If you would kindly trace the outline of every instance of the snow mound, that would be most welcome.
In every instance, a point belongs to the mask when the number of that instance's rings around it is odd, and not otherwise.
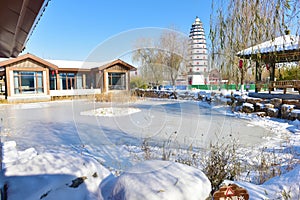
[[[299,129],[300,129],[300,121],[297,119],[293,121],[290,123]]]
[[[211,189],[211,184],[207,177],[198,169],[178,163],[166,161],[145,161],[134,166],[116,178],[108,177],[108,180],[102,182],[100,190],[105,191],[103,195],[104,199],[109,199],[113,200],[122,199],[132,199],[155,200],[183,200],[181,199],[198,200],[205,199],[209,196]]]
[[[300,179],[300,166],[296,167],[296,168],[289,172],[280,176],[275,177],[267,181],[261,185],[256,185],[251,183],[245,182],[235,182],[235,183],[244,188],[249,192],[250,198],[251,199],[267,199],[265,200],[274,199],[284,199],[299,200],[300,198],[300,185],[299,187]],[[232,183],[234,182],[229,181],[225,181],[226,184]]]
[[[128,108],[108,107],[106,108],[100,108],[92,110],[86,111],[80,113],[81,115],[96,116],[112,117],[119,116],[124,116],[139,112],[141,111],[140,109],[127,107]]]
[[[3,143],[4,157],[3,161],[5,168],[3,172],[0,176],[0,185],[7,184],[8,186],[7,194],[10,200],[31,199],[55,200],[60,199],[84,200],[102,199],[99,187],[102,180],[110,174],[109,170],[105,168],[91,156],[80,154],[77,152],[70,151],[69,149],[50,152],[37,153],[34,148],[29,148],[24,151],[18,151],[17,148],[16,142],[12,141]]]
[[[29,160],[36,156],[37,154],[36,150],[33,148],[29,148],[23,151],[18,151],[16,146],[17,146],[15,141],[8,141],[3,143],[2,150],[3,151],[2,168],[4,169],[12,165],[14,165],[18,163],[25,163]]]

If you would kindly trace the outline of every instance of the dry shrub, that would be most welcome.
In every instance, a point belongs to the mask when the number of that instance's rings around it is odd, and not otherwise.
[[[95,95],[95,100],[98,102],[107,102],[122,103],[126,103],[136,101],[137,98],[134,95],[133,97],[129,91],[110,91],[112,92],[107,92]]]
[[[203,166],[202,168],[204,172],[208,178],[211,182],[212,188],[212,194],[219,189],[224,180],[235,180],[241,173],[241,164],[237,156],[236,149],[236,144],[222,144],[216,143],[215,145],[211,144],[207,154],[203,160]]]

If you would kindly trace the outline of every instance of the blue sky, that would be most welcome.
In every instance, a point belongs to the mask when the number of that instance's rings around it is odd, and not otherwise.
[[[75,0],[51,0],[36,28],[27,43],[24,53],[28,52],[40,57],[50,59],[81,60],[85,59],[100,45],[109,40],[114,40],[115,37],[119,37],[118,44],[112,43],[106,45],[111,45],[113,49],[126,44],[126,37],[120,37],[120,35],[135,33],[135,38],[142,37],[148,30],[136,32],[132,30],[150,27],[167,28],[174,26],[181,32],[188,35],[191,25],[197,15],[202,20],[207,36],[209,32],[209,23],[211,4],[211,0],[154,0],[148,1],[126,0],[117,0],[113,1],[105,0],[87,0],[83,1]]]

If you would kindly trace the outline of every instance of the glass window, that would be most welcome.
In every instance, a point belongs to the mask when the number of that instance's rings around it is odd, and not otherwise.
[[[76,77],[76,88],[78,89],[82,89],[83,87],[83,81],[82,74],[77,74]]]
[[[50,71],[49,75],[50,79],[50,90],[56,90],[57,89],[56,82],[56,73],[54,71]]]
[[[60,82],[61,88],[65,90],[68,89],[73,89],[75,85],[75,73],[60,73]]]
[[[14,72],[14,92],[15,94],[19,94],[20,93],[19,86],[19,76],[16,75],[19,75]]]
[[[42,72],[24,71],[14,71],[14,93],[17,94],[30,93],[28,94],[42,93],[44,92],[43,81],[43,76]]]
[[[61,89],[67,89],[66,78],[66,76],[67,78],[66,73],[60,73],[60,81]]]
[[[125,90],[126,88],[126,74],[124,73],[108,73],[109,85],[109,89],[112,90]]]

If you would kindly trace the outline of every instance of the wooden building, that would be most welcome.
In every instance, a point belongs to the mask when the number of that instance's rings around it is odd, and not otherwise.
[[[271,40],[253,46],[238,52],[236,55],[242,59],[247,59],[255,61],[256,65],[255,66],[255,76],[256,92],[259,92],[263,84],[268,84],[269,92],[270,92],[276,88],[284,89],[284,94],[287,88],[296,88],[296,89],[300,88],[300,80],[288,81],[275,81],[275,71],[276,63],[293,62],[300,62],[300,36],[290,35],[284,35],[275,38]],[[264,65],[269,72],[269,83],[265,83],[262,79],[262,71]],[[242,64],[243,62],[241,59],[240,61]]]
[[[130,72],[137,69],[135,67],[119,59],[106,62],[88,62],[76,61],[54,60],[45,60],[31,54],[25,54],[16,58],[5,60],[0,63],[0,76],[5,86],[4,94],[6,99],[9,101],[14,101],[20,99],[46,100],[54,96],[85,95],[118,90],[129,90]]]

